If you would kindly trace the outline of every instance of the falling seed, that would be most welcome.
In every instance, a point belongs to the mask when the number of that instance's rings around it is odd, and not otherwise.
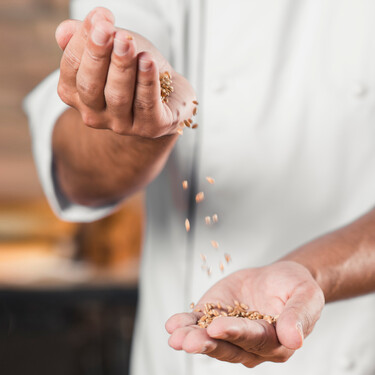
[[[220,248],[219,247],[219,245],[217,241],[211,240],[211,245],[216,249]]]
[[[188,219],[186,217],[185,223],[185,227],[187,232],[191,231],[190,230],[190,223]]]
[[[215,180],[211,177],[207,176],[206,179],[210,184],[214,184],[215,182]]]
[[[177,128],[177,132],[179,135],[183,135],[183,130],[179,128],[178,130]]]
[[[208,267],[207,272],[208,276],[211,276],[212,272],[212,267]]]
[[[197,102],[199,101],[194,100],[192,103],[196,105],[200,104]]]
[[[128,40],[133,40],[133,37],[131,35],[127,35],[126,38]]]
[[[193,123],[193,121],[190,117],[187,121],[191,124]]]
[[[205,219],[205,223],[206,225],[210,225],[211,223],[211,217],[210,216],[206,216]]]
[[[228,264],[231,260],[231,256],[230,255],[226,253],[227,254],[224,254],[225,259]]]
[[[194,107],[193,111],[193,115],[194,117],[197,113],[197,107]]]
[[[196,129],[198,126],[197,122],[196,124],[192,125],[192,129]]]
[[[182,182],[182,186],[184,190],[188,189],[188,182],[189,181],[185,180]]]
[[[218,221],[218,215],[216,214],[215,213],[212,217],[212,221],[215,223],[219,222]]]
[[[188,120],[184,120],[185,127],[186,126],[190,128],[191,126],[190,122]]]
[[[223,272],[224,270],[224,266],[222,262],[220,262],[220,266],[219,266],[221,271]]]
[[[195,197],[196,203],[199,203],[204,200],[204,192],[198,192],[200,193],[196,194],[196,199]]]
[[[200,254],[200,256],[203,262],[206,262],[206,258],[207,259],[205,255],[204,254]]]
[[[193,301],[190,305],[190,309],[194,309],[195,305],[195,304]]]

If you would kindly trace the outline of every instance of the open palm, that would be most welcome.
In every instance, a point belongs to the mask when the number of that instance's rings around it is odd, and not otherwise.
[[[230,317],[220,317],[216,319],[205,329],[199,327],[195,324],[202,314],[201,312],[181,313],[172,316],[166,324],[166,329],[171,335],[169,341],[170,346],[177,350],[184,350],[189,353],[198,353],[205,354],[223,361],[243,364],[248,367],[253,367],[265,361],[284,362],[303,344],[303,340],[312,330],[319,317],[324,304],[323,293],[307,269],[298,263],[282,261],[265,267],[240,270],[223,279],[217,283],[205,293],[196,306],[202,309],[205,303],[212,303],[224,305],[232,305],[235,300],[242,302],[249,306],[250,310],[256,310],[263,314],[278,316],[276,325],[272,325],[264,320],[253,320]]]

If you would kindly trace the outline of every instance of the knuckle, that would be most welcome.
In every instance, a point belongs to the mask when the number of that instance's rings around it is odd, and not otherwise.
[[[262,327],[262,332],[258,341],[257,342],[251,349],[256,352],[263,352],[266,346],[268,337],[267,336],[267,332],[265,327],[261,324],[260,326]]]
[[[101,87],[97,82],[83,79],[79,79],[78,81],[77,79],[77,89],[79,93],[85,97],[94,98],[99,97],[102,91]]]
[[[152,101],[143,99],[138,97],[139,98],[135,98],[134,105],[134,106],[138,111],[145,112],[150,112],[154,110],[155,108],[155,103]]]
[[[132,103],[132,98],[128,95],[121,94],[113,90],[106,88],[105,90],[105,94],[106,102],[108,106],[116,108],[120,108],[126,106],[127,106]]]
[[[253,368],[260,364],[263,361],[257,361],[252,358],[248,359],[242,362],[243,365],[248,368]]]
[[[99,116],[95,113],[94,112],[85,110],[86,111],[82,111],[81,114],[82,120],[85,125],[89,127],[97,128],[101,127],[101,122]]]
[[[73,103],[71,90],[68,89],[67,86],[61,83],[59,83],[57,89],[58,96],[60,97],[62,101],[68,105],[72,105]]]
[[[73,52],[70,48],[66,48],[63,54],[62,61],[63,62],[67,64],[74,72],[77,72],[79,68],[80,64],[80,58],[73,53]]]

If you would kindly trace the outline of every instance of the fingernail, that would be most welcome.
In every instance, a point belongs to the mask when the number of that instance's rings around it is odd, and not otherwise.
[[[140,59],[139,62],[139,69],[144,72],[146,72],[150,70],[152,65],[152,62],[148,60],[146,60]]]
[[[119,56],[123,56],[127,54],[129,50],[129,43],[125,43],[115,38],[114,41],[114,50],[115,54]]]
[[[110,35],[104,32],[100,29],[97,27],[96,26],[93,30],[92,35],[92,39],[94,42],[96,44],[100,46],[105,45],[108,41],[110,37]]]

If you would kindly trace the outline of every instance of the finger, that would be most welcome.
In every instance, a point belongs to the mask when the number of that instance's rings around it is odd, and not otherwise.
[[[66,20],[59,24],[59,25],[56,30],[55,35],[56,40],[59,46],[62,50],[64,50],[74,34],[79,30],[79,27],[81,27],[82,23],[81,21],[73,20]]]
[[[162,122],[166,120],[162,118],[162,105],[160,97],[160,87],[159,74],[152,56],[148,52],[143,52],[138,55],[138,68],[134,104],[133,108],[134,112],[134,121],[133,128],[136,133],[145,137],[154,137],[164,135],[163,133],[166,129],[162,129]]]
[[[108,110],[116,116],[123,119],[125,118],[129,119],[129,123],[131,124],[133,120],[133,104],[137,67],[136,47],[135,42],[129,34],[124,30],[120,30],[115,34],[113,51],[111,57],[106,85],[105,86],[105,99]],[[121,130],[112,129],[118,132],[121,132]]]
[[[175,330],[182,327],[195,325],[202,315],[202,313],[194,312],[190,312],[192,313],[179,313],[174,315],[168,319],[165,325],[165,327],[168,333],[172,334]]]
[[[187,326],[179,328],[178,328],[174,330],[169,338],[168,343],[173,349],[178,350],[182,350],[182,345],[187,335],[194,329],[199,329],[199,327],[197,326]]]
[[[65,96],[68,102],[71,100],[71,96],[76,92],[76,76],[81,62],[81,58],[85,47],[88,32],[91,28],[92,19],[105,19],[103,20],[113,19],[113,15],[109,11],[102,8],[95,8],[87,15],[83,22],[79,21],[65,21],[57,28],[56,35],[56,39],[59,45],[64,51],[61,61],[60,66],[59,95],[61,92],[63,101]]]
[[[189,353],[194,353],[205,354],[213,358],[223,361],[234,363],[241,363],[248,367],[253,367],[262,362],[263,360],[258,356],[252,353],[248,353],[236,346],[226,341],[216,340],[212,339],[207,333],[206,329],[199,328],[197,329],[192,329],[186,333],[183,342],[181,346],[183,350]]]
[[[113,24],[105,20],[101,20],[94,23],[87,40],[86,47],[83,53],[81,63],[77,75],[77,82],[76,84],[80,99],[87,106],[99,110],[103,109],[105,105],[104,94],[104,89],[109,65],[113,42],[113,37],[115,30]]]
[[[277,349],[279,345],[274,326],[262,320],[256,320],[242,319],[227,317],[215,319],[214,320],[207,329],[208,335],[213,338],[218,339],[225,340],[239,347],[248,352],[259,353],[269,353]]]
[[[319,319],[321,311],[324,305],[324,297],[322,292],[317,288],[311,288],[309,289],[305,289],[299,293],[294,294],[287,302],[283,311],[278,318],[276,326],[276,330],[278,338],[281,344],[290,349],[296,350],[302,346],[304,339],[312,330],[317,320]]]

